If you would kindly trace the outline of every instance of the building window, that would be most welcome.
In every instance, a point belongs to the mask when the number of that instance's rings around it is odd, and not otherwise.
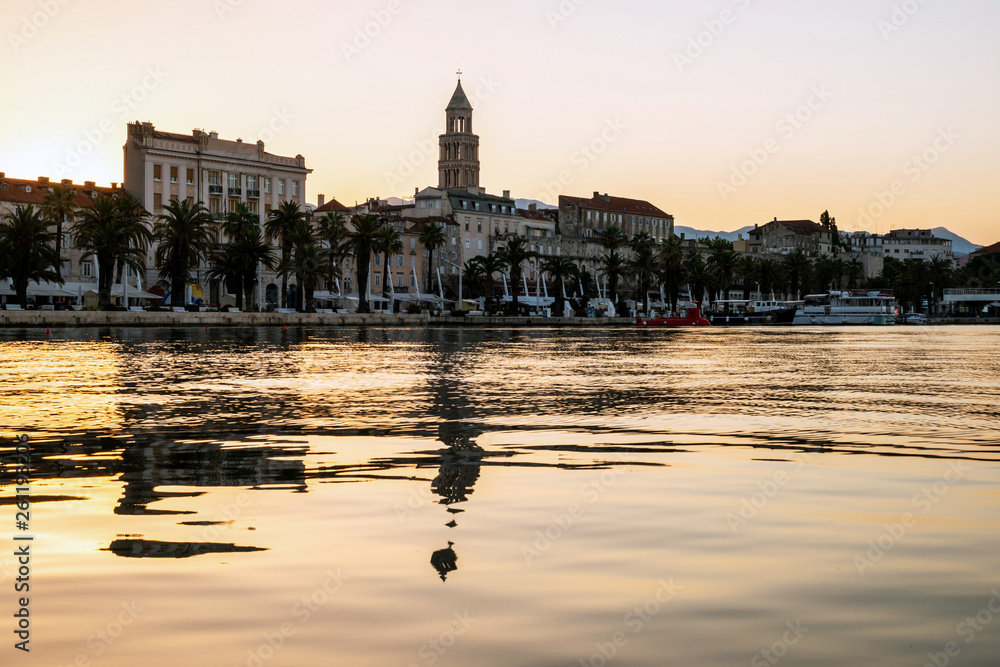
[[[170,167],[170,183],[178,183],[178,167]]]
[[[480,240],[478,242],[478,249],[481,250],[483,249],[483,242],[484,241]]]
[[[285,193],[285,183],[284,179],[278,179],[277,183],[278,189],[278,195],[283,196]]]
[[[209,171],[209,185],[213,185],[216,186],[221,185],[220,178],[220,171]]]
[[[186,181],[187,185],[194,185],[194,180],[195,174],[194,170],[190,168],[186,170]]]
[[[397,266],[400,267],[405,267],[405,259],[404,255],[398,255],[397,260]]]
[[[376,273],[375,278],[375,287],[381,287],[381,275]]]
[[[397,287],[402,288],[404,287],[404,274],[397,274]]]
[[[235,212],[239,204],[241,203],[239,199],[233,198],[228,200],[228,212]]]
[[[269,178],[264,178],[264,191],[267,195],[271,193],[271,179]]]
[[[414,275],[410,274],[409,281],[409,287],[411,288],[415,288],[416,286],[416,279]]]
[[[153,177],[154,181],[162,181],[162,169],[161,165],[155,164],[153,167]]]
[[[466,217],[465,224],[465,231],[468,232],[470,231],[470,220],[467,218]]]
[[[380,254],[375,254],[374,259],[374,266],[379,267],[382,265],[382,255]]]
[[[299,185],[298,181],[292,181],[291,184],[291,193],[293,197],[295,197],[299,196]]]
[[[162,208],[162,193],[153,193],[153,207],[154,211],[160,211]]]
[[[465,242],[465,249],[470,249],[471,245],[471,244],[470,240],[466,239]]]
[[[416,238],[411,238],[411,249],[415,249],[416,247]]]
[[[93,261],[82,261],[80,267],[81,265],[81,275],[86,278],[93,277]]]
[[[481,233],[482,233],[482,220],[478,220],[477,223],[478,232]]]
[[[228,174],[228,181],[229,185],[227,186],[231,189],[239,188],[239,174]]]
[[[248,190],[252,192],[257,190],[257,177],[252,175],[247,175],[247,186]]]

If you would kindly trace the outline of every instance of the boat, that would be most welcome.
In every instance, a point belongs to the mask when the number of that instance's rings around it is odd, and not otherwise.
[[[802,306],[795,313],[793,324],[800,325],[893,325],[897,322],[898,305],[892,292],[873,290],[851,290],[849,291],[831,291],[825,294],[806,295]]]
[[[715,326],[737,326],[783,324],[792,324],[797,308],[804,302],[769,300],[721,300],[715,303],[715,308],[705,312],[705,317]]]
[[[694,327],[711,326],[711,322],[702,316],[700,308],[696,305],[685,308],[684,316],[661,316],[644,320],[641,315],[637,315],[636,320],[637,326],[646,327]]]
[[[903,323],[910,325],[924,325],[928,324],[928,320],[927,315],[920,313],[912,312],[905,315],[903,319]]]

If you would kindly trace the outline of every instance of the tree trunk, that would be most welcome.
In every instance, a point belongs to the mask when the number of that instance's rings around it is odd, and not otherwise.
[[[183,307],[187,304],[185,302],[186,280],[184,277],[175,276],[172,280],[171,285],[171,307]],[[102,269],[102,281],[105,274]]]
[[[370,307],[367,298],[367,293],[369,277],[369,270],[370,258],[357,258],[358,263],[357,266],[358,290],[359,294],[359,305],[358,312],[364,314],[370,313]]]
[[[28,281],[27,279],[15,279],[14,282],[17,298],[22,310],[26,310],[28,307],[27,291]]]
[[[103,311],[108,311],[111,307],[111,288],[113,284],[114,274],[114,262],[103,262],[99,261],[99,270],[100,274],[99,283],[99,309]]]
[[[57,259],[55,269],[56,273],[61,283],[62,280],[62,260],[61,256],[63,228],[66,220],[65,214],[61,219],[57,221],[56,232],[55,247]]]

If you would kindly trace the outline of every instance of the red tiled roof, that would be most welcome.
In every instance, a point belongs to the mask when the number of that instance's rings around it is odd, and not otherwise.
[[[44,183],[37,180],[29,180],[4,177],[0,181],[0,202],[4,202],[19,205],[30,204],[41,207],[50,187],[64,184],[59,181],[51,181]],[[114,189],[110,187],[92,186],[72,184],[68,186],[77,191],[75,203],[78,207],[91,207],[93,203],[90,193],[95,192],[99,195],[124,193],[124,189],[118,188]],[[25,191],[30,187],[31,192]],[[2,188],[6,185],[7,189]]]
[[[970,254],[977,255],[988,255],[993,254],[1000,253],[1000,242],[985,247],[977,250]]]
[[[585,198],[566,196],[560,196],[560,200],[564,199],[584,208],[620,213],[668,218],[673,217],[647,201],[601,195],[595,198]]]
[[[553,210],[534,210],[518,209],[517,212],[521,217],[531,219],[548,222],[554,222],[554,217],[557,211]]]
[[[332,199],[323,206],[316,209],[313,213],[320,214],[330,212],[348,213],[350,209],[338,202],[335,198],[330,198]]]
[[[773,221],[766,224],[771,225],[776,224],[790,228],[800,233],[811,234],[825,231],[829,231],[817,223],[807,220],[797,220],[793,221]]]

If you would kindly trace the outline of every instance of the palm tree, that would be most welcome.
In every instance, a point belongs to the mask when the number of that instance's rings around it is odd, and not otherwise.
[[[711,269],[705,261],[700,251],[696,249],[690,249],[685,258],[685,266],[691,288],[691,300],[701,302],[706,292],[711,292],[715,285],[715,276]],[[712,298],[709,298],[709,306]]]
[[[945,289],[951,286],[954,279],[954,271],[950,261],[945,259],[939,255],[936,255],[926,262],[926,266],[931,285],[932,305],[935,306],[943,300],[943,293]],[[936,314],[932,312],[932,316]]]
[[[680,289],[686,279],[683,246],[678,236],[670,235],[662,240],[656,251],[657,267],[657,278],[666,291],[669,299],[672,311],[676,312]]]
[[[578,275],[578,270],[576,264],[567,258],[561,257],[549,257],[543,263],[541,267],[541,271],[549,274],[556,280],[557,284],[555,291],[555,298],[554,309],[556,316],[561,317],[565,310],[564,301],[565,280],[568,278],[576,278]]]
[[[11,278],[16,295],[22,309],[27,309],[27,288],[30,281],[50,280],[62,284],[63,281],[59,273],[52,268],[58,264],[59,258],[52,244],[54,234],[48,230],[48,224],[41,212],[29,205],[7,213],[0,227],[0,257],[4,258],[5,265],[0,268],[0,278]]]
[[[848,288],[855,289],[859,286],[861,279],[864,274],[864,264],[859,258],[854,257],[846,263],[846,270],[848,281]]]
[[[265,233],[268,243],[277,240],[281,249],[281,264],[287,263],[292,251],[292,237],[299,223],[307,218],[306,212],[301,211],[299,203],[290,200],[281,203],[277,209],[272,210],[265,224]],[[282,287],[281,308],[287,308],[287,273],[282,278]]]
[[[326,250],[316,242],[317,238],[308,221],[301,220],[293,236],[293,249],[288,261],[279,264],[279,271],[283,274],[294,273],[297,280],[298,301],[304,312],[314,312],[314,293],[317,286],[330,279],[329,266],[325,259]]]
[[[837,268],[834,258],[822,252],[816,259],[814,266],[815,285],[819,291],[824,293],[829,290],[834,289],[834,286],[837,281]]]
[[[317,222],[318,237],[326,243],[326,257],[330,276],[335,276],[337,264],[343,256],[342,244],[347,237],[347,220],[341,212],[328,212]]]
[[[119,200],[126,195],[115,197],[104,195],[94,201],[93,206],[81,209],[73,228],[74,243],[87,255],[93,254],[97,261],[99,280],[99,309],[108,310],[111,306],[111,290],[114,280],[115,267],[121,264],[141,274],[145,269],[145,254],[152,236],[146,223],[147,214],[136,212],[132,205]]]
[[[739,256],[731,247],[731,243],[723,239],[719,239],[714,244],[708,260],[708,264],[714,274],[716,284],[725,299],[729,299],[729,291],[732,287],[733,277],[736,273]]]
[[[629,263],[630,272],[636,276],[640,298],[642,303],[642,312],[648,313],[648,294],[655,269],[654,255],[656,244],[652,237],[645,232],[640,232],[633,237],[629,245],[633,253],[632,258]]]
[[[496,251],[497,256],[510,268],[511,279],[512,309],[513,314],[519,314],[518,295],[522,274],[522,263],[528,260],[539,257],[538,253],[530,250],[526,240],[519,236],[509,235],[506,240],[505,244]]]
[[[606,229],[602,231],[599,237],[599,241],[604,248],[611,252],[617,251],[626,245],[626,238],[624,233],[615,225],[611,225]]]
[[[44,198],[42,205],[42,211],[49,222],[56,226],[55,247],[56,255],[59,259],[55,266],[57,274],[61,277],[61,264],[62,238],[65,226],[74,216],[77,208],[76,203],[77,191],[71,188],[60,185],[53,185]]]
[[[241,310],[251,310],[253,302],[252,296],[257,276],[257,267],[261,264],[269,269],[273,268],[275,261],[273,246],[266,242],[262,234],[258,220],[257,214],[253,213],[246,204],[240,203],[235,211],[230,212],[223,223],[223,230],[230,241],[211,254],[213,267],[208,278],[215,280],[225,280],[236,296],[236,307]]]
[[[433,292],[433,258],[435,250],[445,245],[446,239],[444,229],[438,224],[432,221],[424,225],[419,234],[418,239],[421,244],[428,252],[428,276],[426,286],[428,292]]]
[[[397,255],[403,251],[403,246],[402,235],[393,224],[384,224],[378,232],[375,250],[382,253],[383,257],[383,297],[389,298],[391,291],[391,279],[390,264],[391,258]]]
[[[367,293],[368,289],[371,258],[373,250],[377,244],[379,231],[382,226],[381,218],[373,213],[360,216],[355,216],[352,220],[353,231],[349,231],[344,248],[354,255],[359,295],[359,313],[370,313],[371,311]]]
[[[625,258],[619,252],[613,251],[606,255],[602,259],[603,266],[601,274],[607,281],[608,291],[611,301],[618,309],[619,301],[617,292],[619,281],[628,274],[628,264]]]
[[[153,230],[153,235],[158,244],[156,252],[156,260],[160,267],[160,279],[171,281],[171,306],[176,307],[185,306],[185,287],[190,278],[192,266],[197,266],[213,247],[215,239],[213,223],[209,212],[201,202],[192,203],[186,200],[171,200],[158,219]]]
[[[807,255],[802,250],[796,250],[785,256],[783,260],[783,265],[789,284],[791,294],[794,294],[796,299],[799,298],[801,286],[807,283],[809,275],[811,264]]]
[[[748,301],[751,297],[751,287],[755,282],[759,280],[759,261],[755,256],[747,254],[740,256],[736,266],[737,274],[741,279],[743,286],[743,299]]]
[[[765,257],[760,259],[757,264],[758,276],[763,293],[768,293],[772,292],[774,288],[782,284],[783,278],[781,265],[773,259]]]

